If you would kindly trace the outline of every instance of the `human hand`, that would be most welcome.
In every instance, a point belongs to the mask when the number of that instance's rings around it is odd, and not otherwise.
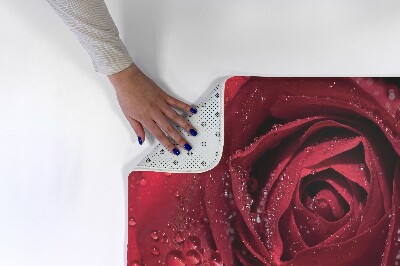
[[[173,107],[184,110],[188,113],[195,113],[198,111],[189,105],[169,95],[165,92],[153,81],[148,77],[133,63],[131,66],[124,70],[108,77],[115,89],[119,104],[124,114],[138,137],[138,141],[140,145],[145,141],[145,134],[144,127],[171,152],[177,155],[180,154],[179,150],[166,135],[167,134],[182,147],[189,151],[193,148],[180,134],[168,120],[168,118],[176,123],[193,136],[197,136],[197,133],[191,124],[172,108]]]

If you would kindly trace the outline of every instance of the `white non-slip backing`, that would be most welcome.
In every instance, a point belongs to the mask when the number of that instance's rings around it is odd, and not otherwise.
[[[179,148],[180,152],[178,156],[172,153],[156,140],[159,144],[148,154],[141,161],[133,170],[136,171],[155,171],[175,173],[197,173],[204,172],[213,168],[219,163],[222,155],[224,140],[224,94],[226,78],[213,89],[206,99],[195,105],[198,113],[189,115],[185,119],[191,123],[197,132],[197,136],[192,136],[179,126],[176,126],[177,130],[191,145],[192,149],[188,151],[182,147],[178,146],[176,142],[171,138],[169,139]]]

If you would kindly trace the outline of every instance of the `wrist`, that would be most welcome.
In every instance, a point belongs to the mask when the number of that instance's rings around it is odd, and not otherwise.
[[[107,76],[110,81],[113,85],[115,89],[116,89],[122,86],[128,82],[133,78],[137,77],[138,75],[142,73],[140,69],[133,63],[129,66],[129,67],[117,73],[110,75]]]

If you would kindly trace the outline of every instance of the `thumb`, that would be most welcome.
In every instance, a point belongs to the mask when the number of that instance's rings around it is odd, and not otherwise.
[[[133,119],[129,117],[127,117],[128,120],[131,126],[135,132],[138,138],[138,142],[141,146],[145,139],[145,132],[143,127],[141,123],[136,120]]]

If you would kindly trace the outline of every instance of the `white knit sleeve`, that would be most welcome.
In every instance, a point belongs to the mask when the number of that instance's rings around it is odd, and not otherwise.
[[[114,74],[123,70],[130,66],[133,62],[124,44],[119,36],[119,32],[103,0],[47,0],[52,7],[57,12],[64,22],[77,37],[80,42],[89,54],[92,60],[95,71],[108,75]]]

